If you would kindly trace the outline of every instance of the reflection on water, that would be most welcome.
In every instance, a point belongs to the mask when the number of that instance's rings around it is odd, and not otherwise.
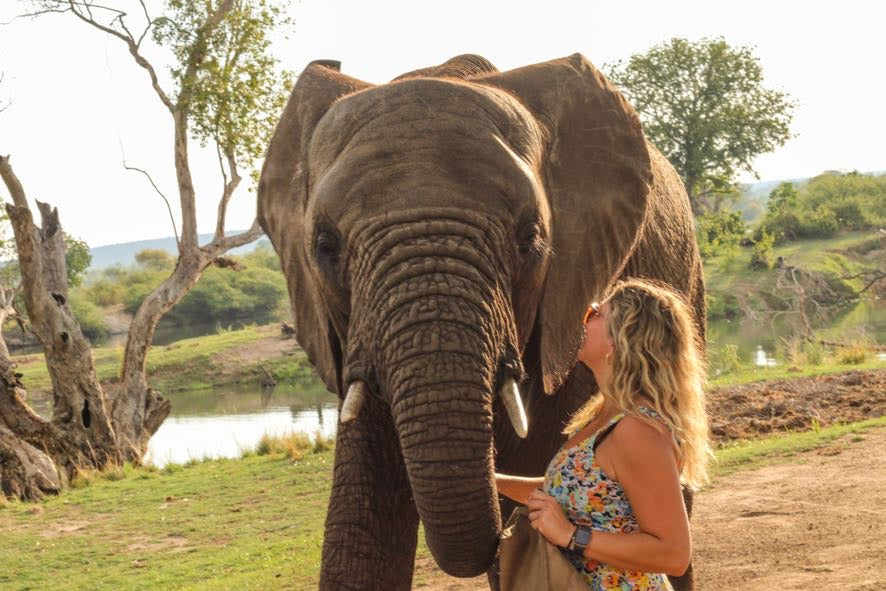
[[[255,387],[243,387],[175,393],[170,396],[172,412],[151,440],[146,460],[158,466],[171,462],[180,463],[208,457],[239,457],[244,450],[254,449],[263,434],[281,435],[294,431],[305,432],[312,436],[318,431],[327,436],[334,435],[337,422],[337,402],[335,396],[329,393],[319,383],[308,388],[277,387],[272,390]]]
[[[783,314],[774,318],[762,318],[755,320],[729,320],[723,319],[707,321],[707,341],[709,354],[721,351],[728,345],[736,346],[741,363],[762,366],[776,364],[777,352],[784,347],[784,341],[803,336],[803,327],[800,317]],[[878,300],[864,300],[853,307],[844,309],[827,319],[819,319],[819,325],[814,326],[816,338],[835,342],[862,337],[880,344],[886,344],[886,302]],[[877,355],[881,359],[886,358],[882,353]]]
[[[338,415],[336,403],[320,403],[311,408],[296,411],[292,408],[272,406],[260,411],[239,414],[195,416],[169,416],[151,440],[146,460],[160,467],[170,462],[182,463],[192,459],[201,459],[209,457],[239,457],[243,451],[254,449],[263,434],[281,435],[294,431],[307,433],[312,435],[319,431],[326,436],[334,435]]]
[[[770,367],[775,366],[778,364],[774,357],[773,357],[766,352],[761,345],[757,345],[757,350],[755,354],[754,360],[754,364],[759,367]]]

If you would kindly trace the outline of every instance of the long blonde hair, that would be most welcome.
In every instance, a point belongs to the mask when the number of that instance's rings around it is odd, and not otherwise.
[[[682,297],[666,286],[645,280],[632,279],[616,283],[609,296],[610,309],[606,322],[614,347],[611,360],[612,376],[609,384],[599,384],[602,395],[594,396],[573,415],[563,432],[571,435],[586,426],[602,408],[605,396],[622,412],[652,422],[636,408],[642,405],[640,395],[651,399],[653,407],[675,435],[682,457],[681,481],[690,489],[697,490],[708,480],[707,465],[713,455],[709,443],[704,389],[705,365],[700,352],[701,345],[689,307]]]

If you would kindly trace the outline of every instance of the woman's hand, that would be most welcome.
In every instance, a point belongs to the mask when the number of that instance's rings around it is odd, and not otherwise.
[[[538,531],[549,541],[553,544],[562,547],[568,546],[575,530],[576,526],[567,520],[559,503],[551,496],[538,489],[534,489],[529,495],[527,505],[529,509],[529,517],[532,527]]]

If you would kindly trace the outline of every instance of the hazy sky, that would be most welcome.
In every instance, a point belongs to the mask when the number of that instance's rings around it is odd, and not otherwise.
[[[798,102],[793,125],[794,139],[774,153],[759,157],[755,165],[763,180],[811,176],[830,169],[886,170],[886,78],[882,73],[886,56],[885,9],[882,2],[852,1],[818,3],[785,1],[557,2],[459,2],[304,0],[290,9],[296,25],[289,39],[280,39],[275,51],[288,68],[297,71],[314,58],[340,59],[343,73],[372,82],[383,82],[405,71],[439,63],[459,53],[480,53],[502,70],[581,52],[598,66],[625,58],[675,36],[690,38],[722,36],[730,44],[755,46],[769,87],[786,91]],[[11,19],[25,7],[16,0],[0,0],[0,22],[13,22],[0,27],[0,103],[12,103],[0,116],[0,154],[12,154],[12,163],[30,198],[58,204],[65,229],[94,246],[173,234],[165,206],[142,175],[122,169],[121,145],[129,164],[148,169],[175,206],[177,198],[172,159],[172,120],[152,91],[146,73],[134,63],[123,45],[65,14],[33,20]],[[191,150],[198,193],[198,224],[201,232],[212,232],[221,184],[214,153],[195,149]],[[255,214],[254,194],[246,190],[247,181],[231,201],[228,229],[247,228]],[[146,52],[160,70],[164,69],[166,55],[155,50]],[[133,7],[131,0],[104,0],[111,6]],[[0,196],[9,200],[4,186]]]

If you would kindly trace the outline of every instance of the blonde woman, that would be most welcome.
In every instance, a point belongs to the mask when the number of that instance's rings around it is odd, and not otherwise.
[[[592,304],[585,317],[585,336],[577,358],[592,370],[601,391],[574,415],[564,431],[570,437],[551,461],[544,478],[525,478],[496,474],[499,492],[529,507],[531,525],[552,543],[562,548],[592,589],[647,590],[672,589],[666,575],[680,576],[687,569],[691,554],[689,524],[681,493],[681,483],[696,490],[706,481],[709,450],[703,388],[704,367],[697,350],[698,344],[691,313],[682,298],[666,287],[636,279],[617,284],[605,302]]]

